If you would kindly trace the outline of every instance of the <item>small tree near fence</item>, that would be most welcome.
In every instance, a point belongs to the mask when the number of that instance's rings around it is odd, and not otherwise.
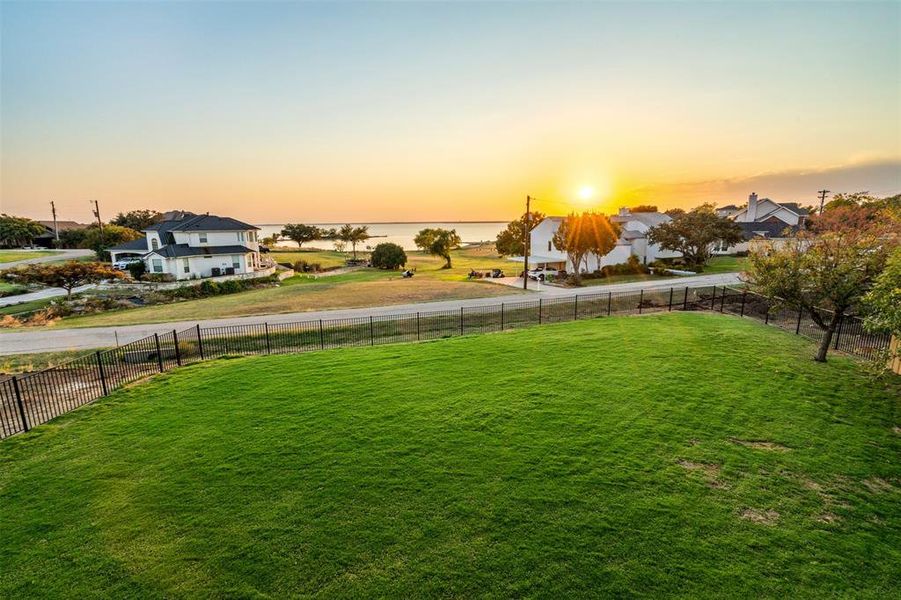
[[[881,235],[865,232],[844,231],[825,234],[819,237],[802,235],[778,246],[760,247],[750,254],[745,277],[755,290],[773,301],[776,306],[788,306],[808,315],[824,332],[815,360],[825,362],[830,343],[843,315],[858,304],[884,267],[891,242]]]
[[[36,283],[52,287],[63,288],[67,293],[67,298],[71,297],[72,290],[77,287],[110,279],[123,279],[125,274],[104,263],[71,261],[60,264],[37,264],[19,268],[9,272],[7,278],[24,283]]]

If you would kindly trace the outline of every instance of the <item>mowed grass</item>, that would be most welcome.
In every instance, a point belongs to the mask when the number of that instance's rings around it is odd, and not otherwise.
[[[7,263],[30,259],[52,256],[61,254],[59,251],[37,251],[15,250],[0,250],[0,265]]]
[[[425,343],[216,361],[176,370],[0,444],[0,597],[18,597],[472,597],[716,596],[721,597],[897,597],[901,587],[901,450],[898,385],[868,382],[855,362],[842,356],[814,364],[808,341],[754,323],[716,315],[674,314],[594,320]]]

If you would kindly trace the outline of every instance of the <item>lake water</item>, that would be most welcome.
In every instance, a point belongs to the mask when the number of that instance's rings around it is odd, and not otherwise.
[[[399,245],[406,250],[417,250],[413,240],[416,235],[421,229],[432,228],[455,229],[460,237],[464,244],[488,241],[494,242],[498,233],[506,227],[506,222],[424,222],[420,223],[352,223],[353,226],[368,226],[369,234],[374,237],[358,247],[360,251],[383,242],[391,242]],[[261,230],[259,234],[260,239],[281,231],[283,224],[263,224],[258,226]],[[319,240],[306,243],[304,247],[312,247],[324,249],[334,249],[333,242],[326,240]],[[329,223],[331,224],[311,224],[324,229],[339,228],[344,224]],[[295,243],[289,240],[281,240],[278,245],[296,247]]]

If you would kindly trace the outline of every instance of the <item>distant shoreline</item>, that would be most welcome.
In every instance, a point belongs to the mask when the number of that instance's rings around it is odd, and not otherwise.
[[[312,224],[323,225],[341,225],[349,223],[354,224],[379,225],[405,225],[428,224],[442,223],[451,224],[504,224],[509,221],[494,221],[490,220],[486,221],[481,220],[467,221],[437,220],[430,221],[392,221],[388,222],[368,221],[361,221],[321,222],[308,221]],[[279,223],[256,223],[255,226],[265,226],[269,227],[273,226],[284,225],[292,221],[286,221]]]

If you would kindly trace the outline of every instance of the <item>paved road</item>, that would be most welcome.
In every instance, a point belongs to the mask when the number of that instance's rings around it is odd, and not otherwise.
[[[608,291],[614,292],[677,288],[689,286],[726,285],[739,283],[738,273],[727,273],[661,280],[652,280],[577,289],[568,289],[542,285],[540,290],[527,296],[519,295],[398,305],[279,314],[194,321],[186,321],[116,327],[105,327],[70,329],[46,329],[0,333],[0,355],[109,347],[130,342],[153,334],[186,329],[199,323],[203,327],[242,325],[267,322],[271,324],[313,320],[386,315],[421,311],[458,310],[462,307],[474,307],[521,301],[541,297],[568,297]]]
[[[82,257],[94,255],[93,250],[79,249],[56,250],[60,254],[4,263],[0,263],[0,271],[25,265],[76,259]],[[33,292],[0,298],[0,307],[56,297],[65,296],[67,292],[60,288],[47,288]],[[88,285],[74,289],[73,293],[79,292],[91,289],[94,285]]]

